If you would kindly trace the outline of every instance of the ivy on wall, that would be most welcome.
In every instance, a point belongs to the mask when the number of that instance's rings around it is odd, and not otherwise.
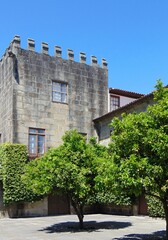
[[[23,176],[25,166],[28,161],[28,155],[26,146],[22,144],[16,144],[6,143],[0,145],[0,181],[2,181],[3,185],[3,202],[6,204],[21,202],[28,200],[32,200],[36,198],[36,196],[29,190],[27,190],[25,185],[22,180],[22,174]]]

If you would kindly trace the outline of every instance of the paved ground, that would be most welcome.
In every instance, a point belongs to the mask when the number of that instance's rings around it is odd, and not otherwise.
[[[67,215],[50,217],[32,218],[4,219],[0,219],[0,240],[115,240],[129,240],[151,239],[152,236],[163,236],[165,233],[165,221],[160,219],[155,219],[147,217],[135,216],[122,216],[110,215],[99,214],[95,215],[86,215],[84,219],[85,221],[85,228],[82,232],[78,228],[78,221],[76,215]]]

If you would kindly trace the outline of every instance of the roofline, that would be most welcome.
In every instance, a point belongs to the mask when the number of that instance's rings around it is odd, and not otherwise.
[[[94,123],[99,122],[99,121],[111,116],[121,112],[123,112],[123,110],[126,110],[132,107],[133,106],[138,104],[144,101],[153,96],[153,92],[148,94],[147,94],[143,96],[142,97],[135,100],[123,106],[118,108],[118,109],[112,111],[105,114],[100,117],[93,119],[93,121]]]
[[[146,95],[134,92],[124,90],[120,89],[113,88],[109,88],[109,93],[114,94],[115,94],[128,97],[133,98],[139,98],[144,96]]]

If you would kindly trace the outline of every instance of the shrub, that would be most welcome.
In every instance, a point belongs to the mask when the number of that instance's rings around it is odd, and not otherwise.
[[[16,144],[6,143],[0,145],[0,180],[2,180],[4,193],[3,194],[3,201],[5,204],[16,203],[36,198],[34,197],[36,196],[29,191],[31,190],[27,190],[25,185],[23,182],[21,177],[24,172],[24,169],[28,159],[27,149],[25,145],[20,144]]]
[[[165,215],[162,203],[160,200],[155,197],[149,196],[147,196],[148,209],[149,216],[154,217],[160,217],[165,218]]]

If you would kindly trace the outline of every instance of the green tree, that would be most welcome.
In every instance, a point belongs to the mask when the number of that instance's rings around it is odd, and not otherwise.
[[[154,99],[155,101],[153,105],[149,106],[145,112],[128,114],[123,114],[121,119],[115,118],[112,122],[111,126],[113,129],[111,138],[112,140],[109,148],[111,153],[111,163],[107,164],[102,172],[102,185],[110,186],[115,195],[119,196],[123,194],[130,197],[134,195],[138,196],[143,193],[157,198],[162,202],[164,209],[166,220],[166,228],[167,240],[168,238],[168,89],[163,87],[161,82],[158,81],[154,95]]]
[[[91,143],[86,143],[86,139],[82,136],[75,130],[71,130],[73,131],[66,132],[63,138],[63,144],[57,148],[53,148],[49,150],[46,154],[39,159],[32,161],[27,165],[26,169],[26,173],[24,176],[24,180],[27,184],[28,188],[32,189],[36,194],[40,194],[46,195],[56,190],[57,194],[59,192],[68,196],[73,207],[78,217],[80,225],[80,228],[83,228],[83,220],[84,216],[83,209],[86,204],[91,200],[96,199],[96,194],[94,186],[94,179],[96,175],[96,171],[94,165],[94,163],[96,156],[101,155],[101,146],[99,149],[92,138]],[[103,151],[106,149],[102,147]]]

